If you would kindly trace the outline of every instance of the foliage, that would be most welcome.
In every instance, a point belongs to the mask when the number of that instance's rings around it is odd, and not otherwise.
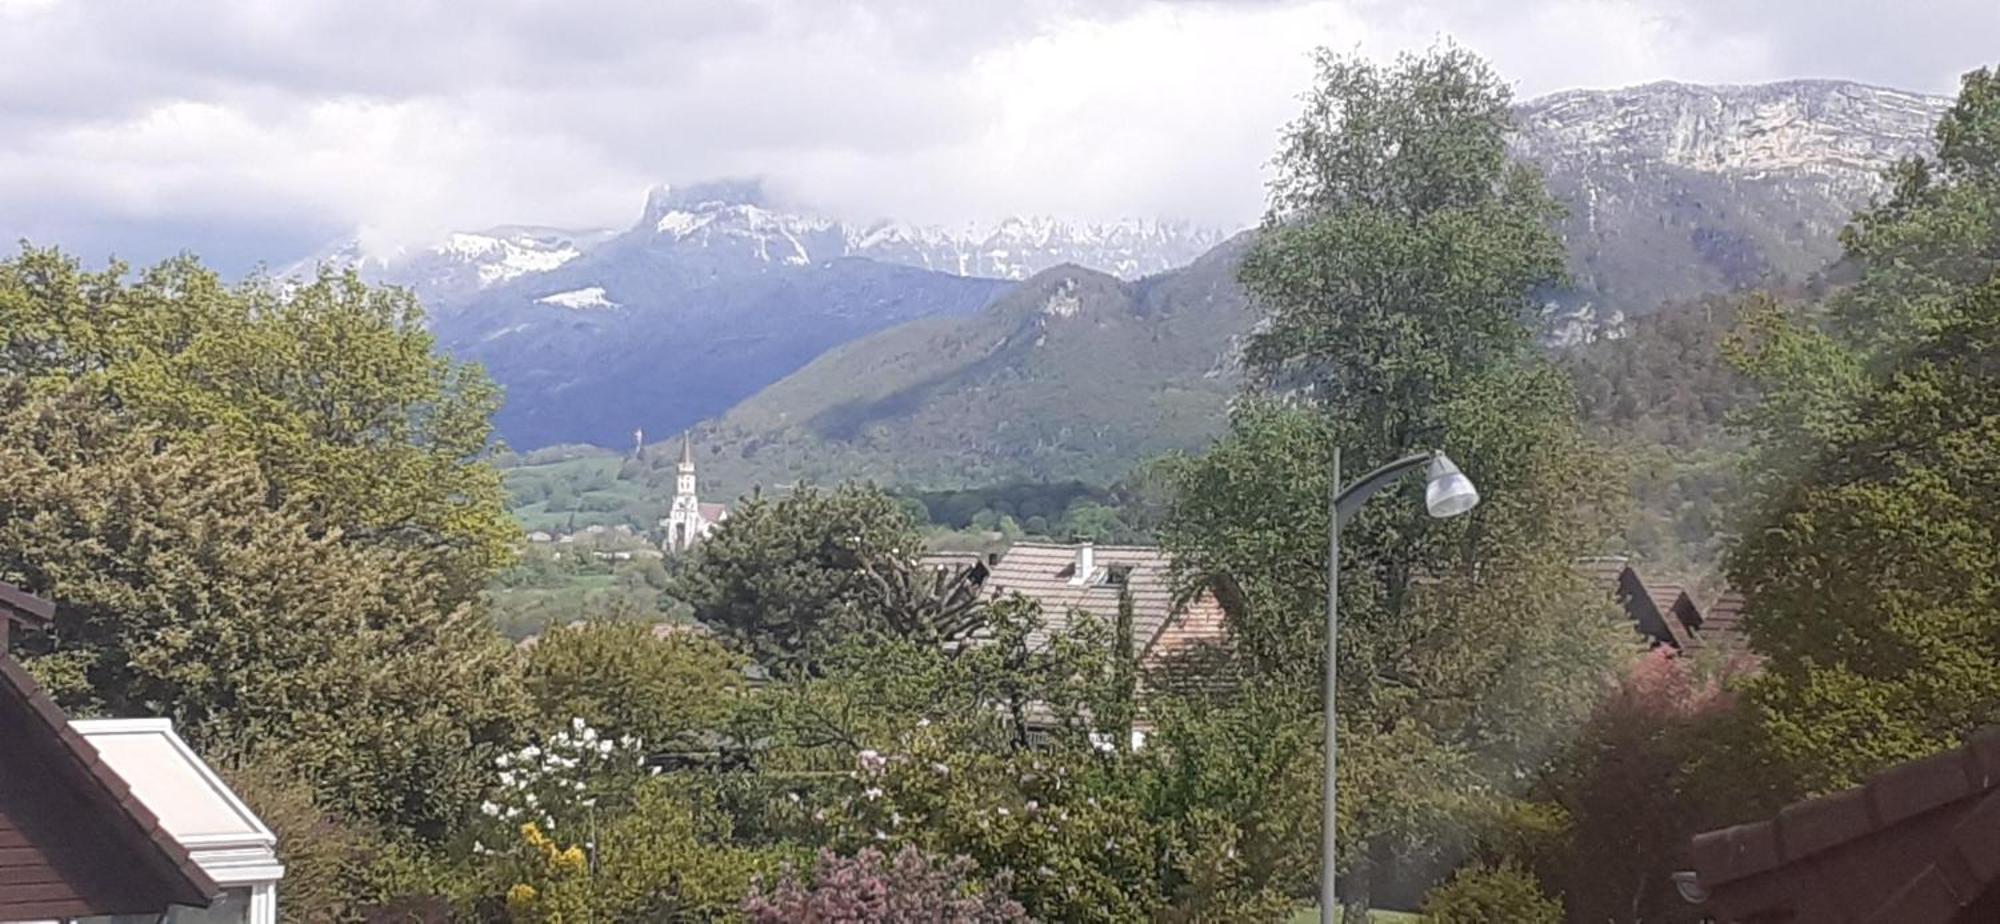
[[[1750,690],[1776,758],[1810,792],[1845,786],[1882,767],[1950,747],[1970,730],[2000,717],[2000,532],[1992,513],[2000,498],[2000,281],[1965,294],[1901,355],[1884,360],[1885,374],[1839,405],[1822,442],[1790,481],[1760,480],[1751,530],[1730,556],[1731,577],[1746,594],[1753,645],[1769,662]]]
[[[501,847],[498,861],[486,866],[488,898],[504,905],[507,920],[518,922],[627,921],[716,921],[733,919],[754,878],[776,865],[773,856],[732,846],[729,819],[698,799],[691,798],[658,777],[632,788],[631,810],[607,819],[591,830],[588,845],[575,839],[576,832],[560,837],[530,822],[520,825],[515,841]]]
[[[1747,688],[1764,749],[1760,764],[1795,795],[1844,787],[1885,766],[1950,747],[1975,727],[2000,719],[2000,560],[1992,511],[2000,497],[2000,368],[2000,251],[1994,250],[2000,220],[2000,84],[1988,69],[1967,74],[1960,98],[1940,123],[1938,154],[1900,165],[1892,198],[1858,217],[1843,237],[1859,280],[1830,301],[1830,325],[1813,327],[1814,317],[1764,311],[1737,342],[1735,358],[1764,388],[1767,398],[1743,418],[1754,448],[1743,537],[1727,559],[1732,582],[1745,593],[1753,647],[1768,659],[1766,672]]]
[[[227,757],[257,748],[292,763],[329,808],[429,836],[442,835],[477,798],[490,748],[511,735],[523,707],[507,653],[474,610],[448,602],[456,594],[425,555],[349,543],[337,532],[318,534],[298,500],[272,510],[268,483],[248,452],[208,448],[198,440],[171,441],[103,411],[91,397],[73,394],[24,401],[19,382],[1,389],[0,466],[0,574],[61,602],[54,632],[41,639],[32,662],[66,706],[84,713],[164,715],[203,752]]]
[[[266,505],[294,509],[314,536],[339,535],[344,543],[394,549],[422,558],[426,571],[442,578],[448,602],[469,600],[489,573],[509,560],[518,530],[505,513],[498,474],[483,462],[499,393],[477,369],[436,355],[417,303],[404,289],[368,287],[352,274],[325,274],[297,288],[252,282],[232,288],[190,256],[172,259],[128,279],[122,264],[91,273],[62,252],[25,247],[18,257],[0,262],[0,376],[24,380],[36,394],[82,389],[94,402],[135,423],[155,426],[163,436],[247,454],[263,478]]]
[[[914,559],[923,545],[908,514],[892,497],[870,486],[846,485],[828,491],[807,486],[779,500],[753,499],[733,510],[730,518],[701,544],[674,594],[692,605],[697,618],[767,667],[778,668],[810,665],[837,635],[870,626],[877,615],[875,585],[866,571],[892,561]]]
[[[541,744],[530,744],[494,759],[497,781],[489,800],[481,803],[481,813],[505,831],[532,822],[542,833],[568,835],[594,824],[599,814],[619,811],[645,772],[646,743],[629,735],[611,738],[579,717],[561,729],[542,738]]]
[[[1548,786],[1569,821],[1568,837],[1551,873],[1574,920],[1614,922],[1699,921],[1701,910],[1680,898],[1670,879],[1674,872],[1690,868],[1688,845],[1695,834],[1721,824],[1725,807],[1715,803],[1718,765],[1712,755],[1731,744],[1722,734],[1735,699],[1723,687],[1726,672],[1741,665],[1703,665],[1658,649],[1634,663],[1575,740]]]
[[[658,636],[652,626],[629,622],[589,622],[548,631],[522,655],[523,685],[544,729],[557,728],[568,718],[580,719],[611,738],[637,737],[657,749],[692,746],[704,733],[729,725],[746,693],[741,660],[714,641],[687,631]]]
[[[1560,924],[1564,920],[1562,904],[1542,893],[1534,878],[1516,866],[1502,866],[1495,868],[1469,867],[1456,873],[1449,882],[1433,890],[1423,905],[1427,924],[1488,924],[1504,921],[1510,924]]]
[[[938,863],[915,848],[906,846],[890,859],[875,849],[864,849],[852,859],[821,851],[809,886],[801,882],[795,871],[788,868],[768,896],[755,886],[743,909],[751,924],[787,924],[804,921],[850,921],[886,924],[985,924],[1027,920],[1025,908],[1005,895],[1009,877],[1004,873],[989,883],[975,883],[972,879],[978,865],[964,856]]]
[[[1602,537],[1616,492],[1608,460],[1577,427],[1575,394],[1565,376],[1530,349],[1536,290],[1561,279],[1563,255],[1550,225],[1558,212],[1535,174],[1508,159],[1509,93],[1482,61],[1450,47],[1385,66],[1324,54],[1304,115],[1287,129],[1270,216],[1240,275],[1266,319],[1246,353],[1256,386],[1232,414],[1230,435],[1205,456],[1172,465],[1180,497],[1160,533],[1187,581],[1234,585],[1242,599],[1230,614],[1233,641],[1249,675],[1294,692],[1293,714],[1311,716],[1322,672],[1330,462],[1339,446],[1348,477],[1414,453],[1447,448],[1487,500],[1472,516],[1437,522],[1422,513],[1418,478],[1385,493],[1343,526],[1340,667],[1343,895],[1361,909],[1377,889],[1408,886],[1455,861],[1489,819],[1504,812],[1587,712],[1619,654],[1619,630],[1597,590],[1580,586],[1568,566]]]
[[[1072,615],[1064,632],[1050,632],[1036,604],[1015,596],[982,607],[981,639],[973,644],[947,647],[930,641],[874,634],[860,634],[830,648],[819,676],[802,677],[764,691],[761,720],[774,738],[774,757],[804,766],[845,766],[859,751],[892,748],[913,728],[927,728],[959,748],[976,751],[1003,751],[1027,747],[1031,727],[1036,725],[1075,745],[1088,741],[1115,685],[1107,629],[1087,614]],[[831,749],[831,758],[813,753]]]

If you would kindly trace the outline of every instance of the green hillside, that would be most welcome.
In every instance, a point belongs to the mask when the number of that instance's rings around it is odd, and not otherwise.
[[[977,315],[916,321],[857,341],[832,351],[738,406],[695,438],[705,489],[735,494],[756,485],[779,487],[801,480],[829,482],[856,476],[914,488],[945,488],[1019,480],[1109,483],[1127,473],[1135,462],[1170,450],[1198,448],[1222,428],[1229,401],[1238,389],[1237,342],[1255,320],[1233,275],[1247,238],[1237,238],[1186,268],[1131,283],[1069,265],[1043,272]]]

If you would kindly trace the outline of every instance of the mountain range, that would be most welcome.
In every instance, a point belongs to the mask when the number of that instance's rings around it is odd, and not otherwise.
[[[499,429],[517,449],[570,441],[626,446],[635,427],[660,437],[704,419],[743,469],[834,477],[857,470],[922,480],[1099,474],[1159,450],[1197,446],[1221,426],[1223,402],[1235,386],[1231,350],[1254,320],[1232,278],[1244,241],[1186,224],[1132,221],[1100,225],[1022,218],[957,233],[884,221],[860,227],[782,206],[751,180],[654,189],[637,223],[619,233],[517,226],[461,235],[381,261],[345,245],[320,255],[378,280],[409,285],[428,302],[443,348],[481,363],[509,390]],[[1541,167],[1568,210],[1560,229],[1570,253],[1571,286],[1546,294],[1549,334],[1559,342],[1615,336],[1660,304],[1812,276],[1838,254],[1837,232],[1851,212],[1882,190],[1881,172],[1899,158],[1926,151],[1945,99],[1836,81],[1797,81],[1749,87],[1662,83],[1611,91],[1574,90],[1519,104],[1514,153]]]

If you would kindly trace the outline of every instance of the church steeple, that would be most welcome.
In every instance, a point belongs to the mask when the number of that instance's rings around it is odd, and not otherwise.
[[[691,433],[684,431],[680,460],[677,467],[677,476],[676,495],[694,498],[696,492],[695,466],[692,458],[691,441]]]

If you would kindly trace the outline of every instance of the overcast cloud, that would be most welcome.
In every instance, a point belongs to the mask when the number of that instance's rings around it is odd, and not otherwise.
[[[144,261],[188,247],[231,269],[294,260],[330,238],[358,232],[377,249],[428,239],[445,230],[518,222],[587,228],[632,222],[650,184],[758,174],[785,199],[854,221],[886,216],[959,225],[1028,212],[1091,220],[1140,215],[1239,227],[1260,214],[1265,164],[1308,79],[1315,45],[1384,56],[1451,38],[1491,58],[1523,97],[1576,86],[1611,87],[1667,78],[1714,83],[1832,76],[1949,94],[1963,71],[2000,60],[2000,3],[1986,0],[1258,0],[1195,2],[1124,0],[618,0],[614,2],[309,0],[228,3],[0,0],[0,232],[66,246],[97,260],[109,252]]]

